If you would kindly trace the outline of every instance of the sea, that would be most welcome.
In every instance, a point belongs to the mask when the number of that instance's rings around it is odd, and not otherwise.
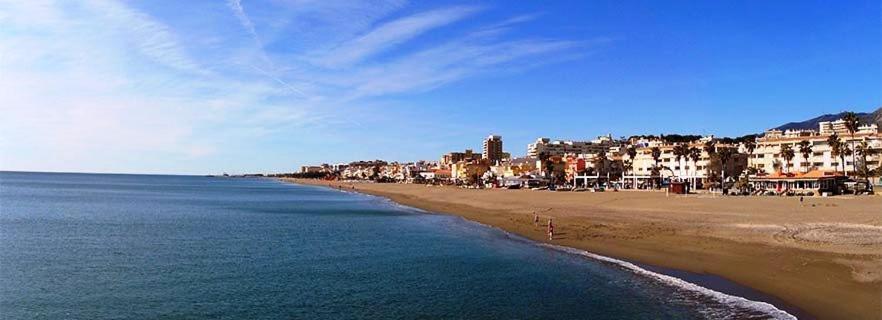
[[[0,319],[794,319],[792,315],[768,303],[723,293],[630,263],[578,250],[536,243],[498,229],[451,216],[427,212],[395,204],[382,198],[320,187],[291,184],[272,179],[183,176],[0,172]]]

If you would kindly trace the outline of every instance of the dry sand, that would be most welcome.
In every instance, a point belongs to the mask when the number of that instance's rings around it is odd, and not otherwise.
[[[705,195],[675,196],[653,191],[591,192],[560,192],[498,189],[476,190],[451,187],[398,184],[347,183],[332,182],[333,187],[341,186],[360,192],[387,197],[402,204],[432,211],[456,215],[487,224],[536,240],[582,249],[608,256],[651,265],[719,276],[779,298],[821,319],[882,319],[882,196],[846,197],[807,197],[802,205],[796,197],[725,197]],[[558,235],[551,241],[546,240],[545,228],[532,224],[534,210],[545,219],[553,217]],[[329,185],[327,181],[293,180],[298,183]]]

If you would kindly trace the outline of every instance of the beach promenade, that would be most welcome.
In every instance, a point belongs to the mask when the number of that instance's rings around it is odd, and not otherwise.
[[[493,189],[475,190],[444,186],[429,186],[409,184],[344,183],[315,180],[288,180],[298,183],[337,187],[389,198],[399,203],[431,211],[456,215],[503,229],[538,241],[567,246],[634,262],[704,274],[716,275],[781,299],[821,319],[882,319],[882,196],[851,197],[807,197],[802,204],[797,197],[725,197],[706,195],[675,196],[653,191],[592,192],[561,192]],[[544,225],[532,223],[534,211],[544,219],[553,218],[556,226],[555,240],[548,241]]]

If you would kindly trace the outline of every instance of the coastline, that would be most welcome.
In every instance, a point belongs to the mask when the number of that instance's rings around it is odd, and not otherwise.
[[[655,268],[716,277],[756,291],[762,295],[784,302],[794,314],[822,319],[879,319],[882,315],[882,282],[876,273],[882,265],[882,242],[876,243],[876,225],[882,240],[882,220],[869,215],[825,221],[826,213],[844,211],[836,203],[844,200],[838,199],[811,205],[824,210],[809,217],[823,222],[870,228],[868,235],[859,235],[857,244],[832,242],[822,244],[784,241],[780,243],[766,239],[780,238],[779,231],[764,216],[752,217],[750,213],[714,212],[714,206],[689,204],[686,217],[670,217],[678,202],[667,201],[661,207],[652,203],[666,197],[659,192],[576,193],[533,192],[526,190],[467,190],[450,187],[430,187],[415,185],[333,182],[317,180],[280,179],[287,182],[338,188],[383,197],[400,204],[428,211],[454,215],[494,227],[537,242],[580,250]],[[531,220],[534,209],[544,217],[553,217],[560,231],[553,241],[547,241],[543,228],[534,226]],[[758,227],[745,230],[730,230],[732,224],[717,225],[716,220],[755,221]],[[882,197],[855,200],[859,211],[882,203]],[[629,203],[627,211],[609,203],[616,199]],[[691,196],[700,204],[708,201],[719,202],[725,199],[703,199],[699,196]],[[759,207],[780,211],[766,202]],[[791,238],[806,237],[799,233]],[[572,212],[576,208],[587,212]],[[798,212],[794,218],[801,220]],[[770,236],[768,231],[777,231]]]

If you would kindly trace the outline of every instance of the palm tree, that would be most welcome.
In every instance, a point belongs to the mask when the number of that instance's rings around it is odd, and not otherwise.
[[[687,157],[688,155],[688,148],[686,144],[682,143],[681,143],[674,146],[672,151],[675,157],[678,166],[680,167],[679,170],[682,176],[682,172],[685,168],[682,165],[681,160]]]
[[[743,142],[743,144],[745,148],[748,152],[749,157],[748,158],[748,167],[751,167],[751,159],[756,148],[756,144],[755,140],[747,140]]]
[[[635,159],[637,152],[636,148],[632,145],[626,149],[627,156],[628,155],[631,160]]]
[[[845,123],[845,128],[849,131],[851,138],[851,143],[853,166],[853,171],[856,171],[856,165],[854,162],[856,158],[854,153],[855,151],[855,144],[854,135],[858,128],[860,124],[860,120],[857,115],[853,112],[846,112],[842,119]]]
[[[658,172],[658,168],[659,160],[661,155],[661,151],[659,147],[652,147],[651,150],[651,157],[653,158],[654,162],[653,175],[658,179],[660,178]]]
[[[606,152],[602,150],[596,155],[594,159],[593,164],[598,176],[600,175],[604,175],[606,172],[606,159],[607,161]]]
[[[845,158],[848,154],[852,153],[852,151],[847,144],[843,143],[840,143],[840,148],[839,152],[840,160],[842,161],[843,169],[846,170],[845,168],[846,164],[846,160]]]
[[[688,156],[693,162],[694,173],[693,175],[693,189],[697,187],[696,184],[696,179],[694,176],[697,175],[697,161],[699,161],[701,157],[701,151],[699,148],[695,147],[690,147],[688,150]]]
[[[811,155],[812,151],[812,147],[811,143],[807,140],[803,140],[798,143],[799,149],[799,151],[802,155],[805,161],[805,163],[809,164],[809,156]],[[809,166],[807,165],[805,171],[808,172],[808,170]]]
[[[704,151],[708,153],[709,155],[711,154],[715,154],[716,152],[716,142],[712,140],[705,142],[703,146]]]
[[[776,159],[774,159],[772,165],[773,168],[776,172],[781,171],[782,164],[781,164],[780,160]]]
[[[721,166],[720,170],[721,172],[721,186],[720,184],[721,189],[724,189],[726,165],[731,158],[736,152],[733,148],[729,147],[724,147],[726,148],[721,148],[718,152],[718,156],[720,160]]]
[[[712,140],[708,140],[708,141],[704,143],[704,152],[707,152],[707,155],[708,159],[713,159],[714,155],[718,154],[717,153],[717,144],[716,142]],[[711,173],[712,172],[708,172],[708,183],[710,183]],[[711,170],[710,165],[708,165],[707,168],[708,171]],[[708,164],[710,164],[710,161],[708,161]]]
[[[785,160],[787,172],[789,173],[790,163],[792,159],[793,159],[795,155],[794,151],[789,144],[782,144],[780,148],[780,156]]]
[[[632,175],[634,175],[634,161],[636,157],[637,153],[637,152],[636,148],[632,145],[630,145],[626,150],[626,152],[630,159],[630,163],[626,166],[626,169],[631,172]],[[635,177],[634,182],[634,186],[633,184],[634,189],[637,189],[637,181]]]
[[[870,171],[867,165],[866,160],[867,156],[873,154],[873,150],[869,146],[866,139],[856,146],[856,152],[861,155],[861,168],[859,172],[859,176],[866,178],[870,176]]]
[[[841,153],[841,142],[837,134],[834,133],[828,137],[827,142],[831,149],[831,158],[835,159],[839,157]],[[846,170],[843,163],[843,171],[845,171]]]

